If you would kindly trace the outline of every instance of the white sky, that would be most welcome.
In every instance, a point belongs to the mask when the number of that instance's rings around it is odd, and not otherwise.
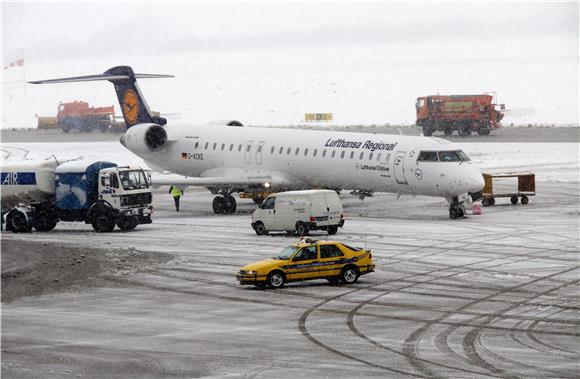
[[[566,102],[564,115],[554,122],[578,123],[578,75],[579,9],[578,2],[516,3],[423,3],[271,2],[234,3],[230,2],[164,3],[130,2],[118,3],[106,2],[42,3],[2,2],[2,66],[22,57],[28,64],[54,68],[63,63],[81,59],[99,61],[112,56],[119,64],[148,60],[135,70],[160,72],[148,57],[167,57],[179,54],[188,54],[200,57],[218,54],[233,66],[241,55],[259,51],[255,56],[271,50],[273,61],[280,50],[283,57],[293,51],[309,60],[305,49],[322,49],[331,55],[340,53],[349,62],[348,52],[367,47],[364,62],[386,61],[414,69],[410,76],[424,75],[426,66],[442,69],[432,84],[426,79],[424,88],[418,86],[417,97],[441,90],[449,93],[481,88],[478,92],[493,90],[509,94],[511,104],[538,109],[553,101]],[[474,68],[463,76],[474,80],[464,86],[452,86],[460,66],[476,63],[484,78],[493,76],[500,71],[508,72],[517,63],[517,72],[524,72],[530,67],[529,85],[523,76],[509,89],[473,76]],[[75,67],[69,72],[58,72],[58,76],[93,74],[88,68]],[[32,67],[26,79],[47,78]],[[526,98],[529,91],[546,93],[531,99]],[[315,57],[306,69],[315,71],[318,64]],[[518,105],[517,93],[527,100]],[[170,65],[163,64],[161,69],[174,71]],[[300,71],[300,65],[284,69]],[[403,76],[397,86],[404,86],[406,81]],[[324,64],[323,72],[328,73],[328,63]],[[100,73],[110,67],[100,67]],[[405,114],[404,121],[411,117]]]

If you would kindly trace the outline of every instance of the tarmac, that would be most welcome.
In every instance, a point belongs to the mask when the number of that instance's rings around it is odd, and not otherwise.
[[[154,224],[138,226],[134,231],[97,234],[86,224],[61,222],[53,232],[20,234],[2,232],[2,331],[1,375],[7,378],[189,378],[193,377],[296,378],[379,378],[578,378],[580,370],[580,195],[577,182],[539,182],[529,205],[511,205],[508,199],[499,199],[496,206],[483,208],[483,214],[458,220],[448,219],[447,204],[444,199],[377,194],[363,201],[347,193],[341,193],[347,223],[332,239],[371,249],[377,270],[352,285],[333,286],[324,280],[288,284],[281,290],[263,290],[237,284],[235,276],[241,265],[277,254],[282,248],[297,241],[297,237],[278,234],[257,237],[249,225],[254,202],[238,199],[238,209],[235,215],[214,215],[211,208],[212,195],[205,189],[187,188],[178,214],[165,188],[154,190]],[[325,233],[315,233],[313,238],[328,239]],[[540,138],[541,132],[527,139]]]

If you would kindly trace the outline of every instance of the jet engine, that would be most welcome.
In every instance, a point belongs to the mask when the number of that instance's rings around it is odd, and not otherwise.
[[[120,141],[123,145],[136,154],[154,152],[162,150],[167,145],[167,132],[162,126],[155,124],[138,124],[128,129],[126,133],[121,137]]]

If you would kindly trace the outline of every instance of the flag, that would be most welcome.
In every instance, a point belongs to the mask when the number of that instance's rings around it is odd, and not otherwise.
[[[24,66],[24,59],[18,59],[18,60],[11,62],[9,65],[5,66],[4,65],[4,70],[6,70],[11,67],[19,67]]]

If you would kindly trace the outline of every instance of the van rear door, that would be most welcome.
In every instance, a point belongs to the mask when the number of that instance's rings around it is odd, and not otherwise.
[[[337,193],[333,191],[331,192],[325,193],[325,197],[329,219],[329,225],[335,225],[339,224],[341,219],[341,215],[343,214],[343,210],[341,201]]]

